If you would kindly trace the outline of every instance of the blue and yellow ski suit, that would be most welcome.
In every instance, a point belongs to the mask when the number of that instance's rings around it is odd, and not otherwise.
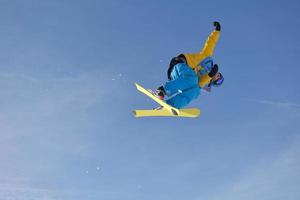
[[[212,57],[215,46],[218,40],[220,35],[220,31],[214,30],[209,36],[206,41],[203,48],[200,52],[192,53],[186,53],[182,54],[187,62],[185,63],[179,63],[174,66],[171,72],[170,76],[171,80],[164,84],[164,88],[167,96],[172,98],[166,100],[167,103],[177,108],[181,108],[189,104],[192,100],[197,98],[200,93],[202,88],[206,87],[210,83],[211,77],[207,74],[210,72],[212,65]]]

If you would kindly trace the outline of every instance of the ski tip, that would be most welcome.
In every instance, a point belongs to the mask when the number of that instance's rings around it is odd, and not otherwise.
[[[139,90],[139,88],[143,87],[140,85],[141,84],[135,83],[135,87]]]
[[[132,111],[134,116],[136,117],[136,111],[134,110]]]

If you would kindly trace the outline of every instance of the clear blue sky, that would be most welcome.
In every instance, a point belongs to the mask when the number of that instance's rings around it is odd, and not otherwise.
[[[300,86],[299,81],[300,71],[299,63],[300,51],[300,2],[295,0],[287,1],[171,1],[167,0],[147,1],[128,0],[84,1],[51,0],[47,1],[29,0],[24,1],[2,0],[0,6],[0,199],[37,200],[204,200],[260,200],[300,200]],[[147,87],[154,88],[166,80],[166,70],[170,59],[179,53],[199,51],[213,27],[212,22],[216,20],[222,24],[222,33],[215,50],[215,61],[220,67],[225,77],[224,86],[214,89],[211,94],[202,94],[191,106],[201,108],[202,114],[198,119],[169,118],[133,118],[131,110],[141,108],[151,108],[157,105],[135,90],[134,82],[138,82]]]

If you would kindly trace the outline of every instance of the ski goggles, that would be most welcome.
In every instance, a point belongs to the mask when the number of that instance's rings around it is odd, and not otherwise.
[[[223,81],[224,83],[224,78],[220,72],[220,76],[219,79],[218,79],[214,81],[213,82],[214,87],[215,86],[219,86],[222,85]]]

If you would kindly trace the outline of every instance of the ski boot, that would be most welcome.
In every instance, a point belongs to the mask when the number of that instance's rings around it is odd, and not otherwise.
[[[165,101],[164,100],[165,96],[165,91],[163,87],[164,86],[161,86],[159,87],[154,91],[150,89],[147,91],[149,91],[155,96],[161,100]]]

